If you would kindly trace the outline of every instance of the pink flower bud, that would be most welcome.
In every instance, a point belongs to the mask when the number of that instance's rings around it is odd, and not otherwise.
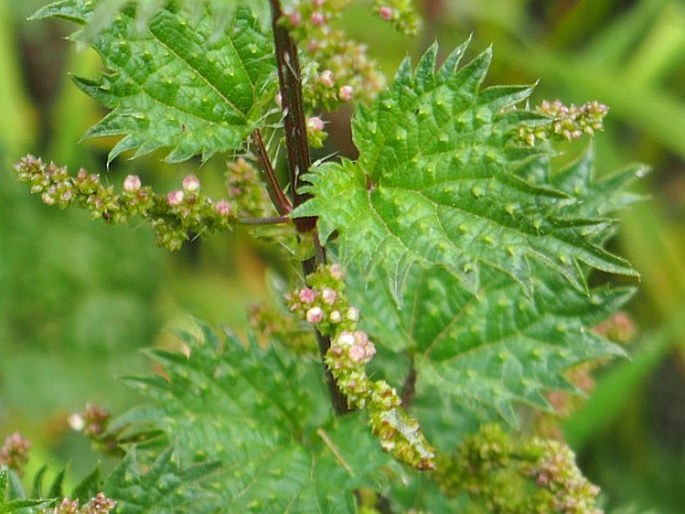
[[[338,94],[339,98],[343,101],[350,101],[353,97],[353,93],[354,91],[351,85],[345,85],[341,87],[340,88]]]
[[[335,279],[336,280],[342,280],[343,278],[343,272],[341,268],[338,264],[334,264],[330,266],[330,271],[331,277]]]
[[[187,192],[191,193],[195,193],[200,190],[200,181],[196,176],[191,174],[183,178],[182,185],[183,189]]]
[[[325,20],[324,15],[320,12],[316,11],[311,14],[310,19],[313,25],[317,26],[321,26],[323,25]]]
[[[324,0],[312,0],[312,5],[315,7],[320,7],[324,4]]]
[[[319,323],[323,318],[324,312],[319,306],[315,306],[311,308],[306,312],[306,318],[307,322],[314,324]]]
[[[228,201],[224,200],[220,200],[214,205],[216,213],[220,216],[226,217],[229,216],[231,209],[231,205]]]
[[[359,345],[352,345],[349,350],[349,357],[353,362],[358,363],[365,359],[366,353],[363,347]]]
[[[346,316],[347,320],[354,322],[355,322],[359,320],[359,309],[355,307],[351,307],[346,311]]]
[[[134,193],[140,190],[142,184],[140,178],[136,175],[128,175],[125,179],[123,183],[123,188],[126,192],[130,193]]]
[[[316,116],[312,116],[307,119],[307,127],[311,130],[320,131],[324,130],[324,123],[322,119],[320,117]]]
[[[334,76],[332,71],[328,69],[325,69],[321,74],[319,78],[320,81],[324,86],[328,88],[332,88],[334,85]]]
[[[342,331],[344,332],[340,333],[335,342],[341,346],[352,346],[355,342],[355,338],[352,333],[347,331]]]
[[[316,293],[313,289],[309,288],[304,288],[299,291],[298,297],[301,302],[305,304],[309,304],[313,303],[316,298]]]
[[[171,206],[177,206],[182,204],[184,199],[184,192],[181,190],[175,190],[167,194],[167,203]]]
[[[291,24],[295,27],[299,26],[302,20],[302,17],[300,12],[296,10],[294,10],[287,15],[289,20]]]
[[[322,291],[322,299],[326,304],[331,305],[337,300],[338,296],[337,292],[333,289],[329,288],[324,288]]]
[[[390,21],[392,19],[393,15],[393,10],[391,7],[387,6],[383,6],[379,8],[378,13],[381,18],[386,21]]]

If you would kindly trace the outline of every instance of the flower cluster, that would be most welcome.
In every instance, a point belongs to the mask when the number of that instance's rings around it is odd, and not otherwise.
[[[66,168],[51,163],[46,165],[41,159],[26,155],[15,167],[19,180],[30,185],[31,193],[40,194],[43,202],[63,208],[74,205],[89,209],[94,217],[113,223],[127,222],[133,215],[149,220],[155,232],[158,245],[175,251],[187,240],[196,235],[230,229],[236,219],[235,206],[224,199],[216,202],[200,193],[200,180],[192,174],[182,180],[182,187],[163,195],[156,194],[149,186],[143,186],[138,175],[129,175],[124,180],[121,194],[114,191],[114,187],[103,185],[99,176],[81,169],[74,178],[69,175]]]
[[[507,512],[513,514],[526,514],[532,512],[555,512],[563,514],[601,514],[596,502],[599,489],[584,478],[576,465],[574,453],[564,443],[536,438],[515,440],[498,425],[490,424],[482,426],[479,432],[466,438],[453,455],[441,457],[435,477],[443,490],[451,496],[465,491],[470,495],[473,502],[483,506],[489,512]]]
[[[589,102],[579,106],[565,106],[558,99],[552,102],[544,101],[534,111],[542,115],[551,121],[538,126],[524,126],[519,129],[519,138],[531,146],[538,140],[547,140],[551,138],[570,140],[577,139],[586,134],[591,135],[596,131],[603,131],[603,121],[608,112],[607,106],[596,101]]]
[[[355,100],[369,101],[384,87],[384,79],[375,62],[367,56],[365,46],[349,39],[343,31],[332,26],[332,22],[337,19],[350,0],[297,0],[287,11],[285,20],[290,32],[304,52],[302,61],[303,77],[303,95],[310,108],[322,107],[330,111],[335,110],[340,104]]]
[[[28,461],[31,444],[29,440],[23,438],[17,431],[5,439],[3,446],[0,449],[0,466],[5,465],[16,472],[21,475],[25,466]]]
[[[88,404],[84,412],[75,414],[69,417],[69,424],[74,430],[83,431],[84,435],[89,439],[102,451],[107,454],[114,455],[118,455],[121,451],[119,446],[117,433],[108,432],[108,426],[112,415],[105,409],[96,405]]]
[[[98,493],[95,497],[91,498],[87,504],[81,506],[77,500],[71,500],[67,498],[63,499],[54,509],[47,511],[43,514],[108,514],[116,507],[116,503],[113,499],[108,498],[102,493]]]
[[[385,21],[392,23],[399,32],[409,35],[416,35],[420,24],[420,20],[412,4],[412,0],[374,0],[374,9],[378,16]]]
[[[257,218],[273,216],[275,212],[267,193],[265,189],[260,182],[258,172],[254,166],[244,158],[240,157],[234,161],[227,164],[226,181],[226,186],[228,197],[238,214],[242,216]]]
[[[307,277],[308,286],[285,295],[289,308],[299,318],[314,326],[322,335],[330,337],[331,343],[324,360],[351,407],[368,410],[369,422],[383,449],[391,453],[399,460],[417,469],[434,469],[435,453],[421,432],[418,422],[402,409],[401,400],[396,390],[384,381],[374,381],[366,374],[366,366],[376,353],[376,348],[366,332],[358,329],[359,310],[350,304],[344,292],[344,276],[339,266],[334,264],[319,269]]]

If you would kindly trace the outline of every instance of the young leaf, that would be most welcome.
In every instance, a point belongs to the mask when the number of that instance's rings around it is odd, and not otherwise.
[[[198,20],[172,3],[157,12],[142,30],[131,7],[119,12],[91,43],[101,56],[107,71],[97,80],[75,78],[76,85],[112,111],[88,132],[87,136],[124,136],[109,153],[110,161],[126,150],[136,150],[135,156],[144,155],[160,148],[171,149],[166,161],[179,162],[200,154],[205,161],[216,153],[239,149],[251,131],[260,126],[274,96],[276,83],[269,79],[275,69],[270,39],[247,9],[238,9],[232,21],[219,38],[215,33],[212,10],[203,8]],[[63,0],[39,10],[32,18],[60,17],[85,25],[93,15],[100,2],[84,2],[80,0]]]
[[[492,268],[517,281],[531,296],[534,266],[564,277],[579,290],[585,291],[584,266],[631,276],[637,275],[627,262],[607,252],[591,238],[594,228],[605,220],[586,217],[581,207],[571,202],[562,217],[555,215],[558,203],[569,199],[569,195],[525,174],[529,161],[538,160],[542,150],[513,142],[518,128],[541,120],[528,111],[515,110],[515,106],[530,95],[530,87],[491,87],[479,90],[492,58],[488,50],[457,71],[458,62],[467,47],[462,45],[436,70],[437,45],[428,50],[413,73],[407,60],[402,65],[391,88],[367,108],[360,106],[353,121],[354,139],[360,154],[358,162],[327,163],[314,169],[302,191],[314,196],[294,212],[296,216],[318,216],[320,236],[325,242],[336,231],[343,265],[354,261],[367,271],[377,264],[387,272],[398,290],[405,272],[412,263],[447,266],[468,292],[478,291],[481,271]]]
[[[378,469],[389,461],[357,414],[332,422],[328,397],[317,362],[298,359],[273,347],[263,348],[253,342],[246,346],[231,335],[223,341],[205,327],[201,340],[187,336],[190,355],[156,350],[150,356],[164,367],[168,379],[152,380],[132,379],[131,384],[156,402],[155,408],[146,410],[147,419],[137,410],[136,424],[159,426],[174,444],[176,458],[181,462],[219,461],[222,466],[207,479],[200,479],[199,486],[206,495],[193,508],[193,512],[206,512],[216,509],[233,512],[354,512],[354,489],[378,483]],[[116,499],[115,491],[108,491]]]

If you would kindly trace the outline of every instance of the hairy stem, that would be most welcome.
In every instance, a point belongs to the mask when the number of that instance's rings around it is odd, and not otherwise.
[[[261,131],[257,128],[252,134],[252,140],[256,148],[257,155],[262,166],[263,174],[267,187],[267,190],[273,204],[280,215],[284,216],[288,214],[292,211],[292,205],[279,183],[262,137]]]
[[[288,171],[291,185],[290,190],[293,207],[297,207],[309,198],[299,193],[302,176],[308,172],[311,165],[311,160],[307,138],[305,113],[301,83],[301,74],[296,44],[283,23],[283,13],[279,0],[270,0],[275,51],[284,121],[285,138],[288,160]],[[293,219],[297,229],[303,237],[312,237],[316,254],[302,263],[305,276],[311,274],[318,266],[326,263],[325,249],[321,246],[315,229],[316,218],[309,217]],[[338,416],[350,411],[347,400],[338,387],[330,370],[324,364],[324,371],[334,410]],[[322,360],[331,346],[330,338],[316,331],[316,337]]]

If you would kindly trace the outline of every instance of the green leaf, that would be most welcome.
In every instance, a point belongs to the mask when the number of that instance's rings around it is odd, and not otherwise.
[[[477,418],[484,421],[496,416],[516,425],[515,405],[522,403],[544,410],[549,409],[544,393],[553,390],[576,391],[562,376],[569,367],[587,360],[623,355],[622,350],[594,333],[589,328],[603,320],[629,299],[633,291],[628,289],[595,288],[589,296],[569,286],[561,277],[537,268],[532,297],[524,295],[516,283],[492,272],[483,276],[482,288],[476,295],[465,289],[458,278],[445,267],[415,268],[407,275],[403,293],[391,309],[374,311],[382,301],[393,301],[388,278],[377,272],[366,291],[354,298],[364,314],[364,326],[380,344],[389,346],[393,351],[413,353],[418,377],[416,387],[418,396],[439,395],[446,405],[456,404],[471,411]],[[373,298],[373,305],[366,305],[364,298]]]
[[[355,512],[354,489],[378,484],[379,467],[390,462],[366,427],[361,412],[335,421],[330,410],[330,402],[318,361],[294,357],[273,346],[263,348],[251,340],[247,346],[231,335],[221,339],[204,326],[202,338],[186,337],[190,355],[158,350],[149,352],[151,357],[164,367],[166,378],[161,380],[129,379],[131,384],[155,402],[154,408],[136,412],[134,425],[159,426],[173,442],[177,461],[181,463],[219,461],[221,466],[208,479],[200,478],[199,487],[206,494],[193,508],[193,512],[210,512],[216,509],[227,512]],[[107,492],[119,500],[112,490]]]
[[[123,461],[115,468],[107,479],[104,486],[106,493],[117,501],[117,512],[126,514],[155,512],[166,513],[201,512],[197,507],[203,503],[212,499],[210,494],[198,487],[198,480],[209,478],[219,465],[217,462],[207,462],[183,468],[174,459],[173,448],[168,448],[157,455],[153,461],[148,463],[146,458],[139,462],[137,451],[131,450]]]
[[[270,38],[247,9],[238,9],[232,21],[220,36],[216,36],[212,10],[202,9],[199,19],[171,4],[156,13],[142,31],[131,7],[119,12],[91,43],[100,55],[107,70],[98,80],[75,78],[76,85],[112,111],[86,134],[90,137],[109,136],[124,136],[109,153],[110,161],[126,150],[134,150],[137,157],[161,148],[171,149],[166,161],[179,162],[200,154],[204,161],[219,152],[226,152],[238,149],[253,130],[261,125],[275,94],[276,81],[269,80],[275,69]],[[66,0],[47,6],[36,13],[33,18],[60,17],[86,25],[98,3],[75,0]]]
[[[302,189],[314,197],[295,211],[294,216],[317,216],[321,240],[325,241],[337,233],[342,264],[357,262],[366,272],[378,264],[390,277],[398,290],[410,264],[446,266],[470,293],[479,290],[483,270],[494,269],[519,283],[528,294],[532,295],[533,269],[540,267],[561,276],[578,289],[586,292],[585,267],[632,276],[637,275],[627,262],[605,251],[592,236],[607,224],[603,218],[589,217],[575,198],[530,174],[530,163],[545,165],[543,150],[515,143],[518,127],[540,121],[532,113],[514,108],[530,95],[530,87],[480,87],[492,58],[489,49],[458,71],[457,66],[467,44],[461,45],[439,69],[435,69],[437,45],[426,53],[413,73],[407,60],[402,65],[392,86],[369,107],[359,106],[353,121],[353,135],[360,154],[358,162],[327,163],[315,168],[307,178],[310,184]],[[563,213],[557,213],[560,201],[567,205]]]
[[[10,513],[14,512],[27,513],[38,512],[34,509],[45,507],[52,503],[52,500],[32,499],[23,499],[23,493],[19,495],[13,486],[14,481],[20,484],[18,477],[14,476],[7,466],[0,466],[0,514]]]

